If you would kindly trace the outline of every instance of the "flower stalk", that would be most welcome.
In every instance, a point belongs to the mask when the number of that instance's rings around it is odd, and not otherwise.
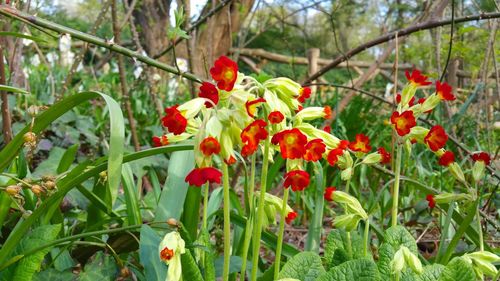
[[[231,232],[230,225],[230,201],[229,178],[228,167],[226,163],[222,163],[223,183],[223,202],[224,224],[224,255],[223,276],[223,280],[226,281],[229,279],[230,247],[231,240],[230,237]]]
[[[275,258],[275,261],[274,276],[273,280],[278,280],[278,276],[280,269],[281,255],[283,242],[285,219],[287,215],[287,205],[289,192],[289,188],[285,188],[284,191],[283,198],[283,202],[280,215],[279,233],[278,234],[277,246]]]
[[[365,221],[364,238],[364,256],[366,256],[368,255],[369,241],[369,233],[370,223],[369,219],[366,219]]]
[[[397,226],[398,208],[399,195],[400,179],[401,166],[402,150],[402,145],[398,144],[397,147],[396,152],[395,175],[395,180],[394,184],[392,197],[393,201],[391,215],[392,213],[392,221],[391,226]]]
[[[255,175],[256,165],[256,154],[253,154],[251,158],[251,163],[250,178],[248,190],[248,209],[249,211],[245,228],[245,234],[243,247],[242,260],[242,264],[240,272],[240,279],[245,280],[248,254],[253,228],[253,215],[255,211],[253,204],[254,202]]]

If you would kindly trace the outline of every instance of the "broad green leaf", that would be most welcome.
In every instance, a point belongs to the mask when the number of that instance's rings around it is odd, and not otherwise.
[[[200,270],[196,263],[196,262],[191,253],[191,251],[186,251],[185,253],[181,255],[182,273],[183,280],[201,281],[205,280],[203,278]]]
[[[70,269],[74,266],[76,265],[71,256],[68,250],[64,249],[62,250],[59,248],[53,248],[50,252],[54,266],[55,269],[61,272]]]
[[[78,144],[73,144],[75,145],[70,146],[63,155],[61,159],[57,168],[57,173],[59,174],[67,171],[71,166],[75,159],[76,155],[78,151]]]
[[[334,267],[324,274],[319,277],[316,281],[350,281],[354,280],[359,281],[376,281],[380,279],[376,264],[372,261],[367,259],[354,259],[356,260],[351,260]]]
[[[424,271],[418,278],[419,281],[438,281],[445,267],[446,266],[444,266],[440,264],[433,264],[424,267]]]
[[[325,270],[322,265],[321,259],[317,253],[311,252],[301,252],[293,257],[284,265],[279,274],[278,279],[291,278],[298,279],[304,281],[311,281],[316,280],[319,276],[325,272]]]
[[[241,270],[242,262],[242,258],[238,256],[231,256],[230,259],[230,265],[229,272],[230,274],[239,272]],[[220,255],[215,261],[216,277],[221,278],[223,274],[223,267],[224,257]]]
[[[168,176],[162,191],[155,216],[155,221],[165,221],[170,218],[174,218],[179,220],[182,212],[184,203],[189,186],[185,181],[186,176],[194,167],[194,155],[192,151],[184,151],[180,152],[173,152],[170,158],[168,170]]]
[[[48,269],[35,274],[32,280],[33,281],[48,281],[46,280],[55,281],[63,281],[76,280],[77,275],[73,274],[71,270],[62,271],[62,272],[57,270],[57,269],[52,268],[48,268]]]
[[[351,238],[352,256],[348,255],[348,243],[347,234],[345,230],[335,229],[328,234],[325,247],[325,253],[324,255],[326,263],[327,268],[329,268],[338,265],[344,261],[351,259],[357,259],[363,257],[363,239],[358,233],[353,231],[351,234]]]
[[[140,239],[139,252],[140,262],[144,267],[144,273],[146,277],[146,280],[165,280],[167,275],[167,266],[160,260],[158,250],[159,245],[161,241],[161,237],[148,225],[142,225],[140,233]]]
[[[42,162],[41,162],[32,174],[33,177],[51,176],[55,176],[57,173],[58,164],[61,160],[65,151],[63,148],[57,147],[53,147],[49,154],[49,158]]]
[[[438,281],[465,281],[476,280],[475,272],[471,264],[467,263],[463,258],[457,257],[450,261],[450,263],[444,268]]]
[[[416,242],[413,236],[402,226],[393,226],[386,230],[385,235],[385,242],[393,246],[394,250],[398,250],[402,246],[406,246],[413,254],[418,254],[418,250]]]
[[[23,89],[18,88],[5,85],[0,84],[0,91],[12,92],[13,93],[30,94],[29,92]]]
[[[379,256],[377,263],[378,268],[381,276],[383,280],[389,280],[391,276],[391,268],[390,263],[392,260],[396,251],[394,249],[391,245],[387,243],[383,243],[380,247],[378,252]]]
[[[35,272],[39,270],[42,262],[45,256],[51,249],[47,247],[30,255],[24,256],[16,263],[10,266],[2,272],[1,280],[17,281],[16,280],[22,281],[27,280],[31,280]],[[35,229],[21,240],[17,246],[11,257],[17,256],[36,248],[41,244],[43,244],[54,241],[61,229],[61,225],[44,225],[46,226],[41,226]]]
[[[111,256],[107,255],[102,252],[97,252],[95,256],[91,262],[85,265],[83,272],[80,275],[80,281],[94,281],[98,280],[103,281],[112,281],[116,279],[118,272],[118,268],[114,260]]]

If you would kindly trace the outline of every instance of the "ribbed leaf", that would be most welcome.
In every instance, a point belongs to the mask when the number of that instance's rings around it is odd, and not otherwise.
[[[419,281],[438,281],[445,267],[446,266],[444,266],[440,264],[433,264],[424,267],[424,271],[423,272],[418,278]]]
[[[466,281],[477,280],[472,265],[468,263],[462,258],[454,258],[443,270],[440,277],[437,281]]]
[[[418,254],[418,249],[414,237],[402,226],[393,226],[386,230],[385,235],[385,242],[390,244],[396,251],[401,247],[399,246],[404,246],[408,248],[413,254]]]
[[[335,229],[328,234],[326,242],[324,258],[325,256],[325,263],[328,268],[338,265],[341,263],[350,259],[357,259],[363,257],[363,241],[361,236],[356,232],[351,232],[351,238],[352,256],[347,255],[348,243],[347,234],[345,230]]]
[[[45,281],[49,280],[52,281],[62,281],[75,280],[76,276],[69,270],[61,272],[56,269],[52,268],[47,268],[49,269],[40,272],[36,274],[35,275],[32,281]]]
[[[97,252],[92,262],[88,263],[85,267],[84,270],[80,275],[80,281],[94,281],[98,280],[103,281],[111,281],[115,280],[118,272],[118,268],[114,260],[110,255],[106,255],[102,252]]]
[[[322,265],[321,259],[317,253],[311,252],[303,252],[298,254],[293,257],[284,265],[279,274],[278,279],[292,278],[304,281],[312,281],[317,279],[321,274],[325,273],[325,270]]]
[[[367,259],[354,259],[356,260],[351,260],[344,263],[331,269],[326,273],[320,276],[316,281],[354,281],[352,280],[361,281],[376,281],[380,279],[376,264],[372,261]]]

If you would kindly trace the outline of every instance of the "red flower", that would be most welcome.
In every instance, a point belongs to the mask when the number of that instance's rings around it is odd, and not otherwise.
[[[204,155],[208,157],[212,155],[213,154],[219,154],[219,153],[221,149],[220,145],[216,138],[212,137],[207,137],[199,144],[200,149]]]
[[[235,162],[236,164],[236,160],[231,154],[228,159],[224,159],[224,161],[228,166],[229,164],[229,166],[234,164]]]
[[[391,123],[394,125],[398,135],[403,136],[404,136],[409,133],[412,127],[416,126],[416,121],[412,111],[408,110],[400,114],[396,111],[392,113],[391,119]]]
[[[309,184],[310,180],[310,176],[309,175],[306,171],[300,170],[295,170],[288,172],[285,176],[284,187],[286,188],[291,187],[293,191],[301,191],[305,189]]]
[[[369,144],[370,140],[369,140],[368,136],[367,136],[363,134],[357,134],[354,142],[349,143],[348,147],[353,151],[361,151],[359,152],[367,153],[371,150],[371,146]]]
[[[279,144],[281,153],[283,158],[288,159],[295,159],[302,158],[306,151],[305,146],[307,143],[307,138],[298,128],[294,128],[289,130],[285,130],[276,134],[272,137],[271,142],[276,145]]]
[[[324,112],[325,114],[324,119],[330,119],[332,115],[331,107],[329,106],[325,106],[324,108]]]
[[[299,97],[296,99],[301,103],[303,103],[307,100],[306,99],[310,98],[311,94],[311,89],[308,87],[304,87],[299,90]]]
[[[158,147],[165,146],[169,144],[168,139],[166,135],[160,136],[162,137],[155,136],[152,138],[153,144],[154,147]]]
[[[241,154],[245,157],[254,153],[257,149],[258,145],[260,141],[266,139],[268,135],[266,128],[267,124],[264,120],[258,119],[250,124],[242,131],[240,136],[242,141],[245,145],[242,148]]]
[[[448,166],[455,161],[455,157],[452,151],[446,151],[439,159],[438,164],[442,166]]]
[[[214,66],[210,69],[210,73],[212,77],[217,83],[218,88],[222,90],[229,91],[233,89],[237,76],[238,67],[236,63],[227,57],[225,56],[221,56],[215,61]]]
[[[247,101],[245,104],[246,110],[248,115],[253,118],[256,111],[257,104],[262,103],[267,101],[263,98],[259,98],[251,101]]]
[[[161,260],[165,261],[169,261],[170,260],[174,257],[174,253],[173,249],[168,249],[170,248],[166,247],[162,250],[161,249],[160,256]]]
[[[398,93],[396,96],[396,102],[398,105],[401,101],[401,94]],[[409,106],[413,106],[415,101],[415,96],[413,96],[409,102]]]
[[[303,106],[299,104],[297,110],[295,110],[295,114],[296,113],[300,112],[303,108]]]
[[[328,153],[327,158],[328,163],[332,166],[334,166],[338,160],[338,157],[342,155],[344,151],[344,149],[338,148],[332,150]]]
[[[381,162],[379,163],[383,164],[390,163],[391,161],[391,157],[390,153],[385,150],[385,148],[381,147],[378,149],[378,153],[382,156]]]
[[[171,132],[176,135],[178,135],[182,133],[186,130],[187,124],[187,120],[181,113],[177,108],[179,106],[177,105],[164,109],[166,114],[162,119],[163,126],[167,128],[169,132]]]
[[[212,167],[206,167],[202,168],[196,168],[191,171],[185,178],[185,182],[189,183],[189,185],[192,185],[200,187],[205,183],[209,182],[210,183],[215,183],[220,184],[221,182],[222,173],[217,169]]]
[[[441,82],[440,81],[436,81],[436,93],[441,99],[442,100],[452,101],[456,99],[452,92],[452,88],[449,84],[445,82],[441,84]]]
[[[331,127],[328,125],[324,127],[323,130],[324,131],[328,133],[331,133]]]
[[[340,149],[344,149],[348,148],[349,144],[350,144],[348,140],[340,140],[340,142],[338,146],[336,147]]]
[[[485,152],[478,152],[480,153],[476,153],[471,156],[474,161],[483,161],[487,167],[489,165],[491,160],[489,155]]]
[[[314,139],[310,141],[305,145],[305,153],[303,157],[305,161],[313,161],[313,162],[317,161],[322,158],[322,154],[326,151],[326,146],[321,139]]]
[[[425,135],[424,141],[429,147],[432,151],[436,151],[440,149],[445,146],[446,142],[448,139],[448,137],[446,133],[442,127],[438,125],[434,125],[431,129],[426,136]]]
[[[426,196],[426,201],[427,199],[429,208],[431,208],[431,209],[435,207],[436,203],[434,199],[434,196],[430,194]]]
[[[281,123],[284,118],[284,115],[279,111],[273,111],[268,115],[268,119],[271,124],[276,124]]]
[[[408,71],[408,69],[405,73],[406,77],[410,83],[411,83],[417,86],[424,86],[432,84],[432,82],[428,81],[427,82],[428,77],[424,75],[422,75],[420,71],[415,69],[415,70],[412,71],[411,76],[410,74]]]
[[[295,218],[296,218],[298,214],[296,212],[292,211],[293,212],[289,212],[286,217],[285,220],[287,224],[291,224]]]
[[[207,82],[203,82],[201,88],[200,86],[200,91],[198,95],[199,97],[208,99],[212,101],[215,105],[217,105],[219,101],[219,96],[217,88],[211,83]],[[212,103],[211,103],[207,101],[205,104],[206,107],[209,108],[213,107]]]
[[[334,191],[335,193],[336,189],[335,187],[327,187],[325,190],[324,195],[324,199],[328,201],[333,201]]]
[[[420,98],[418,101],[419,104],[423,104],[426,100],[426,98]],[[431,113],[432,112],[432,108],[431,110],[426,111],[423,113]]]

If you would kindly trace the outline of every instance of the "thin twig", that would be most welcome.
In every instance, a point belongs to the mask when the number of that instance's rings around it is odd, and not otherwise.
[[[6,91],[0,91],[2,103],[1,109],[2,113],[2,124],[3,122],[2,130],[4,138],[4,144],[7,145],[12,139],[11,117],[9,108],[8,99],[8,95]],[[0,44],[0,84],[6,85],[6,79],[5,68],[4,61],[3,48]]]
[[[451,17],[450,36],[449,44],[446,62],[442,73],[440,77],[440,81],[443,81],[445,75],[448,67],[449,61],[451,57],[453,42],[454,28],[455,18],[454,20],[455,8],[455,0],[451,0]]]

